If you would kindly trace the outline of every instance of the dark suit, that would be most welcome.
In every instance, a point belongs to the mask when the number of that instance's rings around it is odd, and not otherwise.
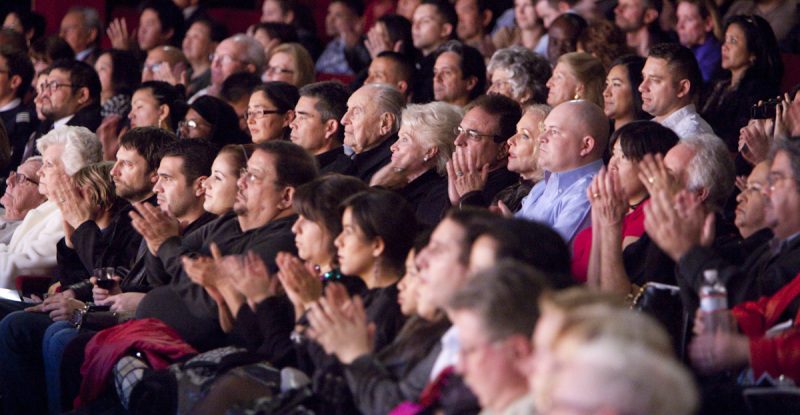
[[[0,172],[0,176],[7,176],[9,171],[15,170],[21,161],[27,141],[36,130],[39,123],[33,103],[27,105],[21,103],[17,107],[6,111],[0,112],[0,117],[6,129],[12,153],[8,167]]]
[[[95,133],[102,121],[102,117],[100,113],[101,108],[99,104],[94,103],[79,110],[66,124],[69,126],[81,126],[85,127]],[[33,155],[39,154],[35,146],[36,140],[50,131],[53,127],[54,121],[48,119],[41,123],[38,129],[28,140],[22,157],[22,161]]]

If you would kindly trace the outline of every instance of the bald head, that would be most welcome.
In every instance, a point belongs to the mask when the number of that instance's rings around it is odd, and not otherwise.
[[[188,62],[181,49],[171,46],[159,46],[152,49],[148,52],[144,67],[142,73],[142,81],[163,80],[158,74],[161,64],[167,64],[172,70],[172,74],[179,74],[187,68]]]
[[[543,169],[557,173],[571,170],[601,159],[607,146],[609,134],[609,122],[602,110],[594,104],[583,100],[566,101],[555,107],[544,121],[545,133],[540,135],[540,147],[539,164]]]

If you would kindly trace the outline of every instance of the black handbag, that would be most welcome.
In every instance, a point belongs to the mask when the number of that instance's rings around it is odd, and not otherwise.
[[[684,310],[680,294],[680,288],[677,286],[653,282],[647,282],[633,295],[631,308],[640,311],[647,313],[659,321],[669,334],[673,341],[673,345],[678,356],[683,357],[683,353],[687,319]]]

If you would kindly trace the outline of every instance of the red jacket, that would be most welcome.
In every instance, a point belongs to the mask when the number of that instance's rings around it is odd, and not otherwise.
[[[79,395],[75,399],[74,404],[76,408],[92,401],[102,394],[106,387],[113,368],[120,358],[135,350],[144,354],[151,367],[156,370],[163,369],[179,359],[190,354],[194,354],[198,352],[184,341],[175,331],[160,320],[149,318],[150,319],[134,320],[98,332],[85,347],[85,359],[81,368],[82,382]]]
[[[800,310],[794,318],[792,327],[774,337],[769,338],[765,337],[766,331],[777,323],[791,302],[800,295],[800,273],[794,279],[771,297],[763,297],[756,301],[743,303],[733,308],[732,312],[741,330],[750,340],[750,359],[755,378],[760,377],[765,371],[774,377],[784,375],[800,382]]]

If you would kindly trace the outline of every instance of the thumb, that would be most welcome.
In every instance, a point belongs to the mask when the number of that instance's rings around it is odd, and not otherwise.
[[[210,245],[210,249],[212,257],[215,261],[219,261],[222,260],[222,255],[221,251],[218,246],[214,241]]]

